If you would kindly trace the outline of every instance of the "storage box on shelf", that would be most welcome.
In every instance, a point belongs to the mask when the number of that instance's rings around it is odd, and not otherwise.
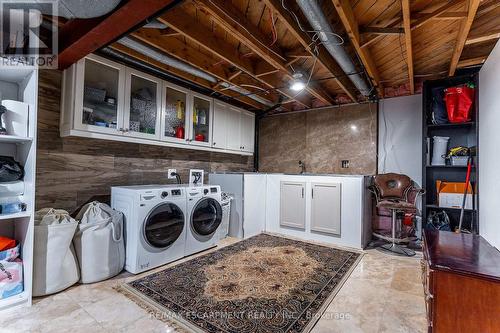
[[[1,203],[20,202],[25,204],[27,210],[9,214],[0,214],[0,235],[15,239],[20,246],[20,257],[22,261],[23,281],[23,292],[0,300],[0,310],[31,304],[33,237],[35,182],[36,144],[36,116],[38,85],[38,70],[32,67],[19,65],[14,67],[2,67],[0,74],[0,88],[2,104],[13,113],[4,120],[8,123],[6,127],[8,133],[0,135],[0,155],[11,157],[22,165],[24,169],[24,179],[14,182],[0,183],[0,199]]]
[[[244,155],[252,155],[254,151],[254,128],[255,114],[217,101],[210,97],[202,95],[98,56],[90,55],[66,70],[63,77],[62,111],[60,128],[61,136],[76,136],[200,150],[233,153]]]
[[[445,165],[431,165],[431,158],[433,151],[432,139],[436,136],[449,138],[447,149],[460,146],[469,147],[477,147],[478,141],[478,126],[479,108],[478,101],[479,89],[478,74],[458,76],[445,79],[425,81],[423,87],[423,164],[422,168],[423,182],[422,186],[427,190],[423,198],[423,219],[425,223],[430,212],[444,210],[450,218],[452,230],[459,225],[460,208],[452,207],[440,207],[436,181],[465,183],[467,166],[452,164],[451,160],[447,160]],[[459,123],[451,123],[433,124],[432,117],[433,89],[440,87],[444,88],[461,85],[472,81],[475,85],[475,100],[472,106],[470,121]],[[465,209],[464,222],[465,228],[474,232],[478,231],[478,207],[475,203],[472,209]],[[479,168],[478,159],[479,149],[476,149],[476,155],[473,159],[473,165],[471,175],[471,181],[476,183]],[[478,189],[476,184],[475,189],[474,203],[478,202]]]

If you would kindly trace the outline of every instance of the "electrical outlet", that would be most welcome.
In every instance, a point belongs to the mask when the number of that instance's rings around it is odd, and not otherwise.
[[[341,165],[342,168],[349,168],[349,164],[350,164],[349,160],[342,160]]]
[[[177,178],[173,175],[172,174],[172,173],[176,173],[178,171],[175,169],[168,169],[168,179],[173,179]]]

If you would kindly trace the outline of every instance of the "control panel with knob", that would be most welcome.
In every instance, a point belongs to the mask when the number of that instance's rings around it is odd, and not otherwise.
[[[209,190],[208,189],[204,189],[204,191],[203,191],[206,196],[209,192]]]
[[[163,191],[161,194],[161,198],[163,199],[167,197],[169,194],[167,191]]]

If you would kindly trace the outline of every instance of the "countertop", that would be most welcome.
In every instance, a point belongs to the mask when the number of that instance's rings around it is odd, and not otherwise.
[[[374,175],[369,175],[347,174],[339,174],[317,173],[319,174],[313,173],[306,173],[302,174],[296,173],[277,173],[255,172],[212,172],[208,174],[244,174],[265,175],[276,175],[297,176],[309,176],[330,177],[340,177],[357,178],[370,177]]]

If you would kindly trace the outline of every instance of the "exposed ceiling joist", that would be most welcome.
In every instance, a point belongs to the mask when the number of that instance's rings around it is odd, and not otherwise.
[[[252,25],[247,18],[243,15],[229,2],[225,2],[221,0],[195,0],[202,5],[204,9],[208,11],[212,18],[230,34],[240,41],[263,59],[274,67],[280,70],[291,80],[293,76],[293,71],[287,65],[288,60],[276,46],[270,46],[264,43],[268,39],[260,31],[257,27]],[[334,104],[335,102],[334,98],[321,89],[315,88],[309,85],[306,90],[311,94],[325,103]]]
[[[402,0],[402,6],[403,22],[405,38],[406,53],[407,59],[408,74],[409,78],[410,94],[414,95],[415,91],[414,81],[413,64],[413,54],[412,47],[411,28],[410,5],[409,0]]]
[[[446,3],[433,11],[429,13],[427,12],[421,11],[417,13],[413,13],[410,15],[416,18],[415,22],[412,23],[411,28],[413,30],[432,20],[441,18],[447,15],[446,11],[452,7],[464,1],[462,0],[453,0]],[[403,22],[402,17],[395,17],[390,20],[385,28],[394,28],[400,26]],[[364,41],[361,47],[364,48],[382,39],[385,36],[379,34],[372,38]]]
[[[383,35],[392,34],[400,34],[404,33],[404,29],[402,28],[394,27],[396,28],[392,28],[376,27],[369,26],[365,27],[361,27],[360,29],[360,33],[379,34],[385,34]]]
[[[316,55],[310,46],[311,42],[311,38],[307,32],[302,31],[295,20],[290,13],[283,8],[281,4],[281,0],[265,0],[266,5],[277,13],[281,21],[286,27],[289,32],[294,35],[294,36],[306,50],[309,56],[317,57],[318,61],[335,77],[335,81],[340,87],[349,97],[352,101],[356,101],[357,92],[356,89],[350,80],[344,73],[341,68],[321,44],[318,48],[318,55]]]
[[[454,12],[444,12],[438,15],[431,18],[433,20],[453,20],[462,19],[467,17],[467,12],[465,11],[458,11]],[[419,12],[417,13],[412,13],[412,18],[415,19],[420,19],[426,16],[428,13]]]
[[[469,33],[471,27],[481,0],[470,0],[469,2],[468,15],[466,19],[462,22],[457,40],[450,65],[449,72],[449,76],[454,76],[459,61]]]
[[[295,99],[298,103],[307,108],[312,106],[311,101],[304,96],[295,96],[295,94],[287,89],[279,88],[285,85],[283,81],[274,76],[256,77],[254,66],[250,59],[244,57],[235,49],[217,39],[214,35],[207,33],[206,29],[193,23],[193,19],[180,8],[176,8],[158,18],[158,20],[179,32],[185,37],[209,51],[251,76],[255,78],[260,82],[266,85],[266,87],[276,90],[287,97]]]
[[[463,0],[453,0],[446,3],[438,8],[432,12],[424,15],[413,23],[412,22],[411,29],[413,30],[419,27],[440,15],[451,8],[461,3],[463,3]]]
[[[380,78],[376,67],[371,57],[369,50],[361,48],[359,29],[358,24],[356,20],[349,0],[332,0],[332,1],[347,32],[353,45],[369,75],[371,77],[380,93]]]
[[[496,30],[486,32],[486,33],[478,35],[472,35],[468,37],[465,44],[467,45],[489,41],[491,40],[500,38],[500,29],[496,29]]]
[[[58,56],[58,62],[59,68],[64,69],[91,53],[106,45],[147,19],[164,9],[174,5],[179,1],[171,0],[128,0],[124,4],[109,15],[88,20],[80,19],[72,20],[66,23],[60,30],[60,52]]]
[[[483,56],[474,58],[467,59],[463,59],[458,62],[457,67],[458,68],[462,68],[466,67],[475,66],[479,65],[485,62],[487,58],[486,56]]]

